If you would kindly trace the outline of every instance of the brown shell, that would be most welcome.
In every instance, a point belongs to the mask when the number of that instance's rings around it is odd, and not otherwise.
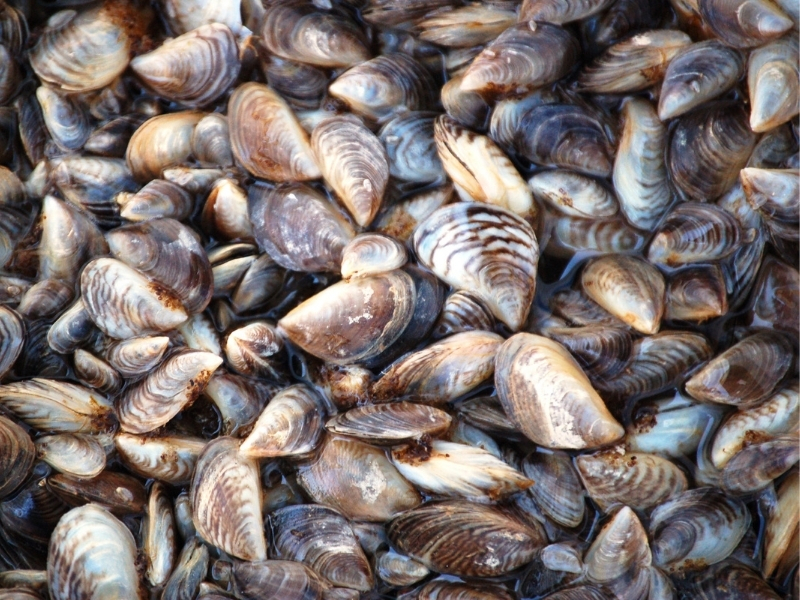
[[[327,422],[326,427],[331,432],[358,438],[377,444],[393,444],[429,436],[435,437],[443,433],[449,428],[452,418],[443,410],[422,404],[401,401],[382,404],[370,404],[353,408],[332,418]]]

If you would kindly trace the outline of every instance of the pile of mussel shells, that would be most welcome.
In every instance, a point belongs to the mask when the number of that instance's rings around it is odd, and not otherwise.
[[[798,5],[790,0],[0,0],[0,600],[380,600],[773,600],[800,596],[800,387],[798,383],[800,203]]]

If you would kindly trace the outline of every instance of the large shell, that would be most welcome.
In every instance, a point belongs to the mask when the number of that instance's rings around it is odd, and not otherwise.
[[[544,21],[559,24],[567,23],[584,19],[605,10],[614,4],[614,0],[525,0],[520,10],[520,20],[528,21],[533,20],[540,22]]]
[[[63,433],[39,438],[35,441],[37,456],[58,471],[79,477],[85,477],[89,478],[97,476],[106,466],[106,456],[104,448],[96,438],[85,434],[77,434]]]
[[[265,560],[267,556],[266,544],[261,509],[261,493],[259,472],[256,461],[238,453],[238,441],[229,437],[219,437],[207,445],[199,457],[190,488],[193,521],[199,535],[205,540],[232,556],[249,561]]]
[[[394,546],[434,571],[461,576],[489,577],[503,574],[531,561],[537,552],[545,543],[542,531],[524,525],[496,509],[463,501],[449,501],[429,504],[404,513],[391,522],[387,532]]]
[[[658,110],[659,118],[663,121],[676,117],[689,111],[707,101],[723,94],[735,85],[744,71],[744,58],[741,52],[728,46],[717,40],[710,40],[692,44],[681,49],[674,57],[667,68],[659,97]]]
[[[371,390],[377,402],[406,398],[432,404],[442,404],[453,400],[467,393],[491,377],[494,371],[494,359],[503,338],[497,334],[479,331],[456,334],[402,358],[391,366]]]
[[[0,499],[8,496],[19,487],[31,471],[36,454],[33,442],[27,432],[21,427],[7,418],[0,416],[0,462]]]
[[[518,471],[486,450],[463,444],[434,440],[429,443],[424,442],[394,448],[391,453],[391,460],[401,474],[418,487],[438,495],[460,497],[473,502],[489,503],[519,492],[530,487],[534,483]]]
[[[315,127],[311,137],[311,144],[318,164],[325,180],[334,191],[360,226],[365,227],[370,224],[379,210],[389,178],[389,165],[385,150],[379,139],[357,119],[345,116],[337,116],[323,121]]]
[[[717,36],[728,44],[740,48],[747,48],[762,45],[766,42],[779,37],[796,25],[772,0],[698,0],[697,5],[705,23]]]
[[[135,377],[149,372],[159,364],[170,343],[170,339],[165,336],[144,336],[121,341],[113,344],[106,349],[105,355],[110,365],[125,377]]]
[[[434,129],[435,140],[438,153],[445,170],[455,184],[458,192],[464,200],[473,200],[499,206],[511,211],[535,224],[538,210],[530,190],[514,165],[498,146],[487,136],[483,136],[466,129],[453,119],[447,115],[436,118]]]
[[[666,129],[659,119],[651,103],[641,98],[629,98],[623,103],[622,114],[623,126],[621,139],[613,169],[613,181],[622,212],[633,225],[649,230],[657,224],[672,201],[672,193],[669,186],[665,158],[666,140],[667,134]]]
[[[590,448],[607,444],[617,440],[623,435],[623,429],[612,416],[582,370],[564,347],[546,338],[524,333],[512,337],[501,346],[496,359],[495,384],[506,413],[518,429],[537,444],[552,448]]]
[[[333,68],[348,67],[361,63],[371,58],[368,43],[363,33],[355,23],[340,13],[320,11],[316,6],[293,0],[285,0],[266,7],[262,22],[261,30],[262,42],[270,52],[284,58],[321,67]]]
[[[417,491],[406,481],[389,461],[383,451],[362,442],[341,438],[331,438],[324,444],[317,461],[298,470],[298,481],[315,501],[332,507],[352,520],[385,521],[420,504],[421,499]]]
[[[755,145],[756,137],[749,127],[748,116],[742,105],[718,104],[696,110],[681,117],[672,131],[667,160],[672,181],[685,198],[704,202],[714,200],[730,189],[738,178],[740,169],[744,167]]]
[[[355,113],[377,120],[385,119],[398,112],[428,110],[434,107],[436,86],[430,74],[419,62],[404,54],[393,53],[386,55],[382,55],[353,67],[338,77],[329,87],[329,93],[345,102]]]
[[[321,173],[315,161],[307,133],[303,129],[289,106],[276,92],[266,85],[250,82],[238,87],[231,96],[228,103],[228,115],[232,150],[235,157],[253,175],[274,181],[302,181],[319,178]]]
[[[650,566],[652,558],[646,533],[639,519],[630,507],[624,505],[599,532],[588,550],[584,559],[587,576],[591,581],[612,585],[620,583],[630,585],[627,579],[635,577],[636,571]]]
[[[457,289],[468,290],[480,298],[498,319],[515,331],[520,329],[526,319],[533,299],[538,259],[538,245],[535,234],[529,224],[519,217],[505,210],[492,206],[470,203],[458,203],[439,209],[419,225],[414,235],[414,247],[420,262],[431,270],[441,279]]]
[[[307,565],[323,578],[333,585],[363,591],[369,591],[374,583],[371,567],[347,520],[335,510],[317,505],[298,505],[282,508],[272,513],[269,518],[276,553],[275,558],[298,561]]]
[[[585,92],[600,93],[620,93],[640,91],[647,88],[661,80],[671,59],[684,47],[691,43],[691,38],[683,32],[674,30],[653,30],[638,34],[611,47],[591,64],[583,69],[578,78],[579,89]]]
[[[272,190],[258,185],[250,187],[249,212],[254,234],[259,246],[264,250],[280,265],[287,269],[312,272],[325,271],[339,272],[343,248],[356,236],[354,228],[318,191],[301,183],[281,184]]]
[[[162,285],[148,279],[139,272],[118,260],[110,258],[99,258],[88,263],[81,274],[81,296],[87,313],[98,328],[111,337],[119,339],[151,334],[171,329],[184,322],[188,316],[177,296]]]
[[[585,494],[575,469],[570,458],[566,453],[540,450],[530,453],[522,463],[522,470],[527,477],[535,482],[528,492],[544,515],[563,527],[572,528],[579,526],[584,519],[585,509]]]
[[[145,182],[160,178],[164,169],[186,161],[191,153],[191,140],[194,128],[204,115],[198,111],[184,111],[161,115],[151,118],[138,128],[131,138],[126,151],[126,159],[131,172],[138,181]]]
[[[379,136],[386,149],[389,165],[389,171],[392,176],[402,180],[418,183],[427,183],[443,179],[444,172],[435,148],[433,125],[436,113],[422,112],[412,112],[396,116],[381,128]]]
[[[700,488],[687,491],[657,507],[651,515],[650,532],[653,540],[652,547],[654,563],[670,571],[684,567],[712,565],[723,560],[735,549],[750,524],[750,514],[741,500],[728,497],[718,490],[710,488]]]
[[[214,371],[223,362],[220,357],[211,353],[183,348],[169,357],[154,371],[149,374],[140,382],[130,387],[117,400],[117,412],[122,430],[131,433],[146,433],[164,425],[186,406],[194,402],[200,394]]]
[[[283,600],[321,600],[325,584],[306,566],[299,562],[276,560],[264,560],[260,562],[238,562],[234,564],[232,581],[237,597],[250,599],[269,598],[279,598]]]
[[[146,577],[151,585],[157,587],[165,584],[172,570],[176,559],[175,520],[173,514],[173,507],[166,488],[161,482],[155,482],[150,490],[147,507],[142,529],[142,545],[147,563]]]
[[[316,447],[323,429],[324,410],[320,398],[313,390],[304,385],[295,385],[284,389],[275,395],[258,418],[251,432],[243,442],[239,450],[245,456],[256,458],[301,455],[309,452]]]
[[[712,360],[686,382],[686,391],[694,398],[701,401],[722,403],[745,407],[752,406],[768,397],[780,383],[793,361],[793,351],[789,342],[782,334],[764,331],[745,338]],[[764,365],[759,369],[752,369],[753,364]]]
[[[131,61],[131,68],[142,81],[155,93],[167,99],[192,107],[208,104],[220,96],[237,78],[240,66],[238,48],[233,33],[225,24],[216,23],[202,26],[188,33],[167,41],[152,52],[138,56]]]
[[[707,319],[722,316],[728,312],[728,303],[724,276],[722,270],[716,265],[686,268],[671,276],[667,283],[665,299],[666,305],[664,317],[668,320],[683,320],[703,322]]]
[[[665,281],[663,276],[655,267],[640,259],[631,256],[613,255],[592,260],[584,267],[581,277],[581,285],[584,292],[606,310],[638,331],[647,334],[657,333],[664,310]]]
[[[430,406],[401,401],[384,404],[371,404],[353,408],[344,413],[340,413],[326,423],[326,428],[331,432],[358,438],[374,443],[391,444],[418,439],[424,436],[436,436],[443,433],[449,428],[452,418],[444,411]]]
[[[54,600],[74,600],[85,598],[98,600],[102,598],[139,598],[142,592],[136,568],[137,549],[133,536],[124,524],[99,506],[90,504],[71,510],[62,517],[55,529],[50,540],[47,564],[49,593]]]
[[[583,455],[576,457],[575,464],[589,496],[605,511],[615,504],[624,504],[637,510],[645,510],[655,506],[687,489],[688,483],[685,475],[675,464],[654,454],[610,450],[590,455]]]
[[[507,29],[490,43],[473,61],[465,73],[461,83],[461,90],[497,93],[509,92],[521,87],[539,87],[548,85],[564,76],[573,66],[577,60],[579,47],[574,37],[566,30],[556,25],[531,20],[519,23]]]
[[[144,486],[137,478],[123,473],[104,470],[98,475],[90,479],[64,474],[54,474],[48,477],[46,482],[48,488],[59,496],[69,505],[76,506],[88,503],[95,503],[117,515],[128,515],[142,513],[146,502],[146,492]]]
[[[336,364],[350,364],[374,358],[397,340],[411,320],[416,302],[416,291],[412,278],[403,271],[397,270],[375,276],[336,283],[296,307],[277,324],[292,342],[315,356]]]
[[[799,46],[797,33],[793,33],[753,51],[750,56],[747,75],[749,94],[751,105],[750,126],[754,132],[766,132],[794,118],[800,110],[800,67],[798,63]]]
[[[191,480],[191,476],[198,457],[206,444],[205,440],[183,436],[145,437],[120,432],[115,438],[115,444],[118,455],[130,470],[146,478],[151,478],[178,486],[187,485]]]
[[[701,262],[711,262],[725,258],[737,250],[741,244],[743,236],[738,222],[731,213],[713,204],[689,202],[685,202],[677,205],[668,215],[655,234],[648,249],[647,258],[652,263],[672,267]]]

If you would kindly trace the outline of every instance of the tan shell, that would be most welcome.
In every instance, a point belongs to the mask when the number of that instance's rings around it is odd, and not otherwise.
[[[167,436],[161,437],[139,436],[120,432],[115,438],[116,450],[125,465],[132,471],[143,477],[155,479],[178,486],[187,485],[191,480],[191,476],[197,459],[207,442],[203,439],[180,436]]]
[[[331,432],[361,439],[376,444],[393,444],[421,438],[425,436],[436,436],[446,432],[452,421],[450,415],[442,410],[422,404],[400,401],[383,404],[369,404],[352,408],[346,412],[338,414],[326,423],[326,428]]]
[[[0,468],[0,499],[10,495],[29,475],[36,457],[36,451],[29,435],[23,428],[7,418],[0,416]]]
[[[342,264],[341,271],[343,279],[358,278],[378,274],[401,268],[407,261],[407,253],[405,247],[398,241],[387,236],[367,233],[358,235],[345,246],[342,251]]]
[[[106,358],[111,366],[117,370],[123,377],[134,377],[147,373],[157,366],[169,346],[170,340],[167,336],[144,336],[121,341],[113,344],[106,351]]]
[[[798,533],[800,526],[800,513],[797,509],[800,498],[800,479],[797,469],[793,469],[777,489],[777,504],[772,510],[767,519],[766,530],[764,541],[764,559],[762,571],[765,578],[788,573],[794,566],[800,545],[800,537]]]
[[[175,522],[172,504],[168,491],[162,482],[156,481],[150,490],[146,512],[142,528],[142,546],[147,564],[146,577],[151,586],[157,587],[165,584],[172,571],[177,558]]]
[[[64,433],[37,438],[35,444],[38,457],[58,471],[79,477],[85,477],[89,478],[97,476],[106,467],[106,454],[104,448],[96,438],[85,434],[75,434]]]
[[[647,535],[639,519],[630,507],[624,505],[599,532],[588,550],[584,559],[588,578],[594,582],[610,584],[618,581],[625,576],[634,577],[637,569],[649,567],[652,561]]]
[[[203,113],[198,111],[185,111],[156,116],[145,122],[132,136],[126,152],[126,159],[131,172],[138,181],[145,182],[160,178],[163,170],[185,161],[191,155],[191,140],[195,125],[204,117]]]

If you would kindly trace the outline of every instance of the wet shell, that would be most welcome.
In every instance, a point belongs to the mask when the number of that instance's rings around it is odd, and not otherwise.
[[[518,471],[486,450],[468,445],[437,440],[427,442],[394,448],[391,452],[391,460],[400,473],[417,487],[442,496],[460,497],[473,502],[489,503],[519,492],[530,487],[534,483]]]
[[[584,19],[605,10],[614,4],[614,0],[525,0],[520,10],[520,21],[527,21],[534,20],[540,22],[544,21],[557,24],[562,24]]]
[[[433,125],[436,113],[420,112],[412,112],[399,115],[386,123],[380,130],[379,136],[386,149],[390,175],[402,180],[418,183],[427,183],[443,179],[444,172],[435,147]]]
[[[159,364],[170,343],[170,339],[165,336],[154,337],[150,336],[133,338],[112,344],[106,351],[106,358],[111,366],[117,370],[123,377],[133,377],[149,372]]]
[[[754,294],[755,302],[749,317],[749,323],[756,325],[769,327],[795,335],[800,329],[798,319],[800,299],[797,292],[800,281],[800,275],[797,270],[772,257],[768,256],[764,261]]]
[[[512,11],[502,10],[486,5],[475,4],[456,8],[450,10],[434,11],[430,15],[419,21],[417,25],[421,31],[419,36],[421,40],[447,47],[471,47],[491,42],[517,21],[517,15]]]
[[[624,218],[598,219],[589,219],[565,216],[558,216],[553,219],[554,223],[551,237],[544,253],[554,256],[568,258],[579,252],[590,252],[600,254],[608,254],[627,253],[641,248],[645,242],[645,236],[639,231],[631,227]]]
[[[375,276],[336,283],[302,303],[279,321],[278,326],[292,342],[311,354],[334,364],[350,364],[368,360],[377,356],[397,340],[410,322],[413,315],[417,296],[413,280],[407,273],[397,270]]]
[[[429,569],[415,560],[391,550],[390,551],[379,554],[376,569],[377,573],[381,580],[391,585],[402,586],[412,585],[422,580],[430,574]]]
[[[383,273],[402,267],[407,262],[407,253],[405,247],[393,238],[376,234],[361,234],[349,242],[342,251],[342,264],[341,271],[343,279],[358,278]]]
[[[794,33],[755,50],[750,54],[747,78],[751,105],[750,126],[754,132],[766,132],[790,120],[800,112],[800,67],[798,63],[798,35]]]
[[[159,482],[155,482],[150,490],[147,507],[142,529],[142,545],[147,563],[146,575],[151,586],[160,586],[166,583],[173,568],[176,557],[175,523],[172,504],[165,486]]]
[[[546,338],[521,332],[508,340],[498,350],[495,368],[495,384],[505,411],[516,427],[537,444],[551,448],[589,448],[613,442],[623,436],[623,429],[612,416],[582,370],[564,347]]]
[[[668,66],[660,92],[658,107],[659,118],[663,121],[674,118],[687,112],[707,101],[723,94],[733,87],[742,75],[745,62],[742,53],[725,45],[719,40],[710,40],[689,45],[679,51],[674,57]]]
[[[228,121],[227,117],[218,113],[212,113],[202,118],[195,127],[191,140],[192,154],[203,166],[211,167],[216,166],[229,166],[233,164],[233,159],[230,141]]]
[[[370,224],[379,210],[389,178],[389,165],[385,150],[379,139],[357,119],[344,116],[324,120],[315,127],[311,137],[311,144],[324,178],[360,226],[365,227]]]
[[[467,91],[476,91],[484,93],[503,93],[526,87],[540,87],[548,85],[559,79],[569,72],[577,60],[579,47],[574,37],[566,30],[558,26],[543,22],[527,21],[508,28],[496,38],[477,56],[464,74],[460,89]]]
[[[744,167],[755,145],[756,137],[749,126],[747,113],[742,105],[718,104],[699,109],[681,117],[672,131],[667,160],[672,181],[685,198],[704,202],[714,200],[730,189],[737,180],[740,169]]]
[[[664,317],[668,320],[684,320],[701,322],[711,318],[722,316],[728,312],[728,305],[724,275],[721,269],[717,265],[694,267],[682,270],[670,277],[667,283],[666,294],[666,307]]]
[[[430,74],[421,64],[405,54],[393,53],[374,58],[353,67],[341,75],[331,83],[328,90],[331,95],[345,102],[355,113],[377,120],[385,119],[400,112],[427,110],[433,108],[436,102],[434,93],[437,88]]]
[[[231,298],[231,307],[235,313],[240,314],[248,312],[261,307],[271,299],[282,287],[286,274],[283,268],[276,264],[268,254],[262,254],[251,264],[239,282]]]
[[[313,390],[301,384],[285,388],[275,395],[258,418],[251,432],[241,445],[239,452],[245,456],[257,458],[300,455],[308,453],[316,447],[323,429],[324,409],[320,398]]]
[[[697,4],[704,21],[718,37],[730,45],[740,48],[747,48],[761,45],[784,34],[795,26],[791,19],[775,4],[769,0],[699,0]]]
[[[36,96],[42,109],[44,121],[53,140],[59,147],[66,152],[79,150],[89,137],[91,130],[87,117],[80,106],[67,96],[63,96],[47,87],[42,86],[37,89]],[[4,85],[0,81],[0,88]]]
[[[104,448],[96,438],[85,434],[75,434],[63,433],[54,435],[37,438],[35,444],[38,457],[58,471],[79,477],[85,477],[89,478],[97,476],[106,467],[106,454]]]
[[[186,406],[194,402],[200,394],[214,371],[223,362],[220,357],[211,353],[187,349],[182,349],[172,355],[140,382],[126,390],[124,394],[117,399],[117,412],[122,430],[129,433],[144,433],[155,430],[165,424]]]
[[[225,178],[216,182],[209,193],[204,206],[202,214],[203,229],[221,241],[232,241],[238,239],[245,241],[253,239],[253,230],[248,215],[247,193],[233,180]]]
[[[114,198],[120,206],[120,216],[127,220],[137,222],[166,217],[182,220],[188,218],[194,210],[194,198],[184,189],[170,182],[163,180],[152,180],[134,194],[122,192]]]
[[[778,600],[782,597],[754,571],[737,560],[732,558],[703,571],[688,579],[690,585],[686,586],[686,592],[701,600],[745,599],[752,600]]]
[[[263,44],[270,52],[284,58],[321,67],[333,68],[348,67],[370,60],[371,56],[367,42],[363,33],[356,24],[340,13],[320,11],[316,6],[292,0],[285,0],[267,6],[263,18],[261,32]]]
[[[614,194],[596,180],[571,171],[563,170],[553,170],[536,173],[528,182],[530,188],[536,198],[542,200],[551,207],[567,215],[585,218],[598,218],[614,216],[617,212],[618,206]]]
[[[52,600],[75,600],[79,598],[99,599],[113,597],[136,598],[142,593],[136,567],[137,550],[133,536],[124,524],[98,505],[89,504],[70,511],[61,518],[50,539],[47,564],[48,586]]]
[[[456,186],[457,191],[464,201],[472,200],[499,206],[511,211],[535,224],[538,216],[538,209],[533,200],[531,192],[513,164],[503,152],[489,137],[480,135],[464,128],[453,119],[447,116],[441,116],[435,120],[434,133],[437,150],[445,170]]]
[[[136,180],[144,183],[161,177],[164,169],[186,161],[191,154],[191,138],[196,125],[204,116],[200,111],[185,111],[161,115],[151,118],[135,131],[127,147],[126,156],[128,167]]]
[[[88,263],[81,274],[81,296],[86,310],[95,325],[110,337],[122,339],[169,330],[184,322],[188,316],[177,296],[162,285],[148,279],[139,272],[115,259],[107,258],[99,258]]]
[[[273,512],[269,518],[276,553],[275,558],[298,561],[307,565],[323,578],[333,585],[364,591],[370,590],[374,582],[371,567],[348,522],[341,514],[327,507],[312,505],[298,505],[285,507]]]
[[[241,0],[219,0],[212,3],[197,2],[196,0],[159,0],[164,15],[172,30],[177,34],[184,34],[205,25],[216,23],[227,25],[234,34],[239,34],[242,27],[242,15]]]
[[[394,546],[434,571],[455,575],[477,577],[489,577],[503,574],[531,561],[545,542],[542,532],[524,525],[494,508],[461,501],[449,501],[426,505],[404,513],[390,523],[387,532]]]
[[[590,455],[582,455],[575,458],[576,466],[589,496],[605,511],[615,504],[624,504],[637,510],[649,509],[686,490],[688,486],[687,478],[675,464],[654,454],[610,450]]]
[[[204,391],[204,395],[213,402],[222,419],[222,428],[226,435],[234,435],[244,428],[252,424],[258,417],[263,407],[280,389],[280,385],[263,380],[259,381],[228,373],[218,369],[209,381]]]
[[[254,321],[231,332],[228,336],[225,346],[225,354],[229,364],[233,370],[243,375],[277,377],[275,357],[283,348],[283,340],[272,325],[263,321]]]
[[[72,506],[78,506],[87,503],[94,503],[107,509],[114,514],[123,516],[142,513],[146,503],[146,492],[142,483],[137,479],[127,474],[109,471],[104,471],[93,478],[88,479],[65,474],[55,474],[47,477],[47,487],[68,504]]]
[[[308,466],[299,468],[298,480],[302,487],[316,502],[333,507],[351,520],[385,521],[420,504],[421,499],[417,491],[406,481],[389,461],[383,451],[365,443],[344,438],[332,438],[325,443],[317,460]]]
[[[610,313],[638,331],[647,334],[657,333],[664,310],[665,281],[663,276],[655,267],[640,259],[628,256],[614,255],[591,260],[584,268],[581,277],[581,285],[584,293]]]
[[[16,55],[20,53],[27,40],[29,32],[27,22],[24,14],[18,9],[13,6],[5,4],[0,10],[0,44],[4,45],[12,54]]]
[[[665,158],[666,140],[667,134],[666,129],[659,119],[651,103],[641,98],[630,98],[625,100],[622,110],[622,134],[613,170],[613,181],[622,212],[634,226],[650,230],[658,223],[672,201],[673,195],[669,186]]]
[[[752,406],[768,397],[780,383],[793,361],[793,351],[787,339],[781,334],[765,331],[745,338],[712,360],[686,382],[686,391],[694,398],[701,401],[722,403],[745,407]],[[752,369],[753,364],[763,365],[763,369]]]
[[[301,563],[292,561],[272,560],[264,560],[260,562],[236,562],[233,567],[233,588],[236,592],[237,597],[250,599],[267,598],[279,598],[283,600],[321,600],[326,586],[310,569]]]
[[[798,498],[800,494],[800,481],[797,470],[793,470],[781,484],[777,491],[777,503],[768,515],[764,543],[763,575],[768,578],[774,575],[778,577],[791,570],[798,552],[798,529],[800,525],[797,508]]]
[[[540,559],[546,568],[553,571],[561,571],[578,574],[583,571],[583,562],[579,550],[572,545],[565,543],[556,543],[545,547],[540,554]]]
[[[199,535],[205,540],[232,556],[249,561],[266,560],[267,554],[261,511],[261,495],[259,471],[255,460],[237,453],[238,443],[234,438],[219,437],[208,444],[199,457],[190,488],[193,521]]]
[[[630,330],[598,325],[584,327],[562,328],[548,328],[544,333],[549,337],[561,344],[570,351],[589,378],[603,380],[613,377],[626,367],[631,357],[633,340]]]
[[[124,157],[127,146],[131,136],[147,119],[147,115],[139,114],[133,114],[120,117],[111,120],[92,131],[83,148],[88,152],[102,156],[119,158]]]
[[[767,221],[767,225],[774,225],[778,222],[796,224],[800,213],[800,203],[797,198],[800,191],[798,181],[799,170],[793,169],[770,169],[746,168],[741,171],[739,176],[748,202],[752,208],[758,211]]]
[[[439,278],[457,289],[468,290],[484,302],[496,318],[515,331],[521,328],[527,316],[533,299],[538,259],[538,245],[535,234],[529,224],[515,215],[497,207],[471,203],[460,203],[440,208],[419,225],[414,235],[414,247],[420,263],[431,269]]]
[[[793,467],[800,459],[800,450],[797,433],[777,437],[773,439],[747,446],[741,450],[729,460],[722,471],[722,486],[728,491],[735,494],[744,494],[761,490],[767,487],[776,479]]]
[[[401,401],[384,404],[371,404],[354,408],[339,414],[327,422],[326,427],[331,432],[358,438],[372,443],[391,444],[422,438],[424,436],[438,436],[448,429],[452,420],[449,414],[441,410],[427,405]]]
[[[4,306],[0,306],[0,378],[4,377],[12,367],[21,353],[25,339],[25,328],[23,322],[18,313],[11,309]]]
[[[304,64],[282,59],[276,56],[272,56],[267,64],[262,63],[262,69],[267,80],[267,84],[284,98],[294,110],[312,110],[319,109],[327,91],[328,81],[328,76],[326,72],[319,68]],[[314,127],[308,127],[303,121],[304,126],[308,130]]]
[[[181,436],[147,437],[123,433],[119,433],[115,438],[116,450],[125,465],[134,472],[143,477],[155,479],[178,486],[186,485],[190,482],[192,473],[198,457],[206,444],[206,440]]]
[[[495,321],[493,316],[480,300],[468,292],[464,291],[457,291],[450,295],[445,303],[433,334],[434,338],[441,338],[450,335],[467,331],[492,331],[495,325]]]
[[[408,242],[418,224],[430,215],[437,209],[446,204],[454,197],[453,185],[447,184],[425,191],[415,193],[388,208],[377,218],[374,226],[376,231],[389,236],[401,242]]]
[[[513,600],[513,596],[504,588],[500,587],[472,584],[460,583],[437,579],[428,583],[419,590],[416,596],[417,600]]]
[[[209,555],[209,549],[196,537],[189,537],[181,552],[176,565],[165,586],[162,595],[165,600],[175,598],[179,598],[184,595],[189,596],[194,595],[198,590],[201,584],[201,580],[208,571]]]
[[[228,115],[232,150],[235,157],[253,175],[274,181],[302,181],[319,178],[321,173],[315,161],[307,134],[300,125],[291,109],[277,93],[266,85],[250,82],[239,86],[231,96],[228,103]]]
[[[464,395],[491,377],[494,371],[494,359],[503,338],[497,334],[479,331],[456,334],[402,358],[391,366],[371,390],[376,401],[386,401],[406,398],[432,404],[443,404]]]
[[[446,113],[452,118],[466,126],[476,129],[480,129],[484,127],[491,108],[479,93],[461,89],[461,82],[464,77],[460,74],[454,76],[445,83],[441,90],[441,101]]]
[[[0,416],[0,471],[0,499],[8,496],[19,487],[28,476],[32,468],[36,453],[33,442],[27,432],[21,427],[7,418]]]
[[[652,551],[655,564],[670,571],[682,568],[701,567],[714,564],[723,560],[735,549],[750,524],[750,515],[744,504],[739,500],[726,496],[720,491],[708,487],[689,490],[657,507],[651,515],[650,532],[652,539]]]
[[[534,485],[528,488],[528,492],[544,515],[563,527],[572,528],[579,526],[584,519],[585,509],[584,491],[570,457],[566,453],[537,450],[529,454],[522,463],[522,470],[527,477],[534,481]]]
[[[613,396],[620,398],[642,397],[678,385],[693,368],[712,357],[712,351],[709,342],[703,335],[691,332],[673,331],[663,331],[657,334],[635,340],[631,352],[631,359],[626,368],[614,378],[595,382],[598,386]]]
[[[588,550],[585,557],[586,573],[591,581],[613,586],[621,583],[629,585],[627,579],[636,577],[638,569],[650,567],[652,559],[646,533],[639,519],[630,507],[623,506],[601,530]]]
[[[591,64],[583,69],[578,78],[578,86],[581,91],[595,93],[622,93],[644,90],[662,79],[669,63],[680,50],[691,43],[691,38],[681,31],[669,30],[653,30],[638,34],[611,47]]]
[[[118,372],[105,361],[82,349],[75,349],[73,356],[73,364],[75,371],[76,378],[82,383],[101,392],[112,394],[118,392],[122,386],[123,382],[122,378]]]
[[[32,320],[53,316],[62,310],[73,299],[73,288],[58,280],[44,279],[31,286],[20,299],[17,310],[22,317]]]

